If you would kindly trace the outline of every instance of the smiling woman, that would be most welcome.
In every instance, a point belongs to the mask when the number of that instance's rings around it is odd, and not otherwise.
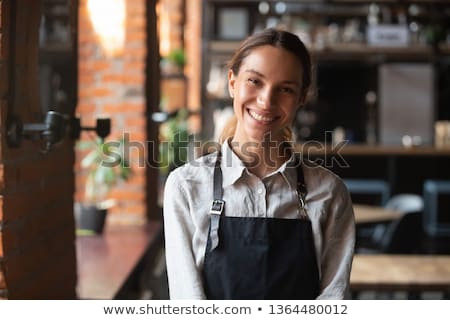
[[[342,299],[347,295],[354,247],[354,217],[350,197],[341,179],[322,167],[303,161],[292,147],[291,125],[296,111],[303,105],[311,80],[311,64],[308,51],[298,37],[288,32],[269,29],[253,35],[243,42],[231,60],[228,76],[229,93],[232,97],[235,116],[232,125],[222,136],[222,146],[220,150],[174,170],[167,180],[164,203],[164,225],[170,298],[209,299]]]
[[[302,67],[295,56],[287,50],[266,45],[254,49],[251,55],[244,60],[239,73],[235,75],[233,71],[229,70],[229,87],[230,93],[234,98],[234,110],[238,120],[233,140],[238,140],[242,143],[247,142],[264,140],[267,133],[272,133],[271,138],[278,140],[283,139],[283,129],[291,125],[297,109],[302,101],[301,82]],[[279,62],[272,64],[266,63],[271,59]]]

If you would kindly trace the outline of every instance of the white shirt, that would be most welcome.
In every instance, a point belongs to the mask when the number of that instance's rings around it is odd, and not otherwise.
[[[208,236],[209,220],[209,212],[213,199],[213,173],[217,152],[198,159],[174,170],[167,178],[164,195],[164,220],[166,259],[170,295],[170,299],[206,299],[202,282],[202,269]],[[354,214],[349,194],[342,180],[330,171],[320,166],[303,165],[307,193],[306,200],[306,210],[312,225],[320,278],[320,294],[318,299],[343,299],[349,293],[349,280],[354,250],[355,234]],[[276,171],[261,179],[250,172],[225,142],[222,146],[223,198],[225,205],[225,216],[254,217],[298,218],[298,198],[296,192],[296,169],[286,162]]]

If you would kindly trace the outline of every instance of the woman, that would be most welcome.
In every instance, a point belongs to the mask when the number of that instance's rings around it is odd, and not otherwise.
[[[170,297],[177,299],[342,299],[348,291],[354,244],[354,218],[350,197],[342,181],[332,173],[324,168],[302,162],[292,151],[290,128],[297,110],[304,103],[311,80],[311,64],[308,51],[298,37],[288,32],[269,29],[251,36],[244,41],[231,60],[228,78],[229,92],[233,100],[235,118],[224,133],[220,150],[173,171],[166,182],[164,205],[164,219],[167,263]]]

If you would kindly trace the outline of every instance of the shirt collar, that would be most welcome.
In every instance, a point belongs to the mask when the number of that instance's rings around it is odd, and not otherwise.
[[[231,148],[229,143],[231,139],[228,139],[222,144],[221,149],[222,156],[221,163],[221,167],[223,175],[223,187],[225,187],[233,184],[241,177],[243,173],[246,168],[244,164]]]
[[[277,173],[279,172],[291,189],[296,189],[297,187],[297,176],[295,164],[296,164],[295,153],[293,152],[288,160],[279,167],[273,174]]]
[[[230,146],[231,139],[229,139],[222,144],[221,149],[222,154],[221,167],[223,175],[223,187],[225,187],[234,184],[243,174],[246,170],[245,164],[241,160],[235,153]],[[295,155],[296,154],[292,153],[289,159],[284,163],[276,170],[266,177],[269,177],[279,173],[284,179],[291,189],[295,189],[297,186],[297,177],[295,165]]]

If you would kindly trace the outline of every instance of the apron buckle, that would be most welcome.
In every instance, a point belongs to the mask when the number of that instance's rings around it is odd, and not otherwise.
[[[299,200],[299,206],[298,204],[299,209],[299,213],[300,217],[304,219],[308,219],[308,216],[306,211],[306,207],[305,194],[297,191],[297,196]]]
[[[221,215],[223,211],[225,203],[223,200],[217,200],[217,199],[213,201],[210,211],[210,214]]]

